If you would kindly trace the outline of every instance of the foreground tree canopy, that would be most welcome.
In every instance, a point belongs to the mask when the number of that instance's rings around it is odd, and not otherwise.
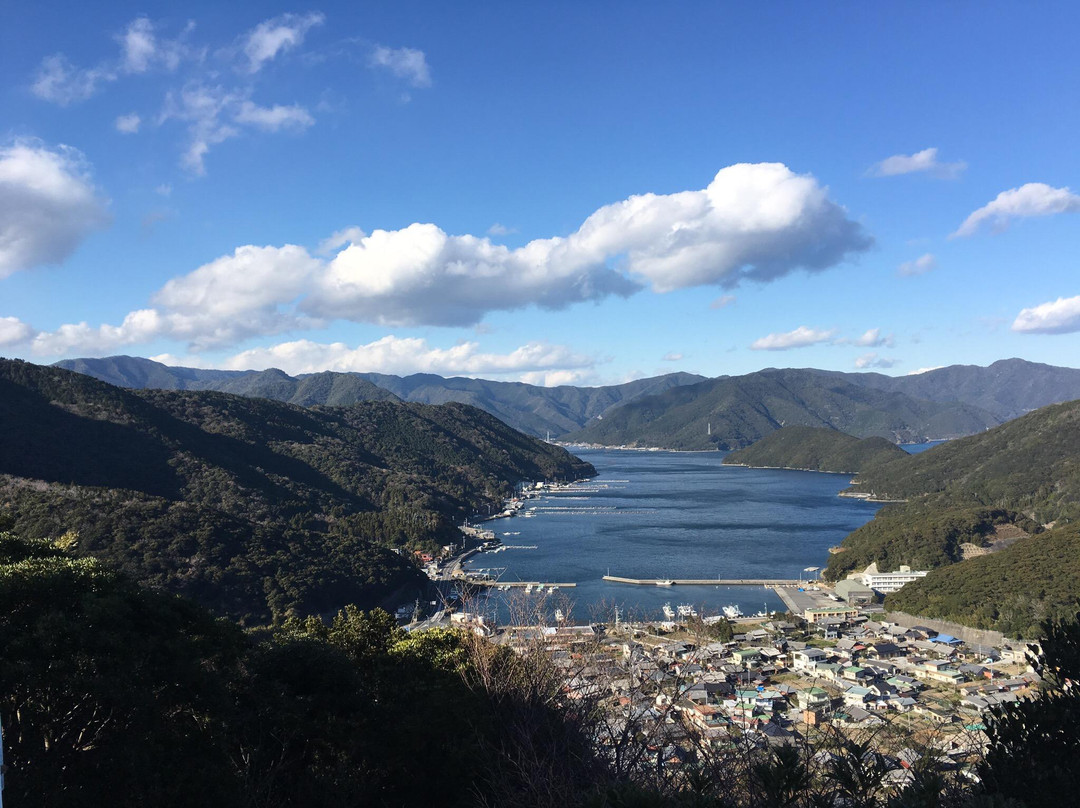
[[[518,654],[464,632],[438,630],[409,636],[384,612],[345,608],[330,621],[290,619],[276,633],[251,634],[178,596],[146,591],[93,559],[73,558],[54,543],[0,533],[0,704],[7,764],[6,798],[20,806],[486,806],[701,806],[763,808],[774,806],[1057,806],[1080,785],[1073,762],[1080,754],[1080,622],[1048,624],[1039,666],[1047,682],[1042,697],[1006,706],[989,721],[989,751],[979,769],[982,785],[945,780],[933,767],[916,764],[911,781],[899,791],[887,787],[885,761],[870,743],[838,736],[826,758],[795,748],[761,751],[735,748],[712,756],[704,749],[675,769],[640,764],[648,741],[628,731],[615,747],[594,744],[604,722],[593,703],[565,699],[560,673],[539,653]]]

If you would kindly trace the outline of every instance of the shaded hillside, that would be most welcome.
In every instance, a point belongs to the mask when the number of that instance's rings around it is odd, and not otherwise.
[[[908,584],[886,599],[887,608],[1001,631],[1010,637],[1035,637],[1039,635],[1039,624],[1046,616],[1063,617],[1075,614],[1080,603],[1080,526],[1068,525],[1022,540],[999,552],[974,558],[933,571],[924,579]]]
[[[627,404],[591,422],[587,428],[563,437],[568,441],[606,445],[653,446],[675,449],[734,449],[744,447],[782,427],[796,425],[829,428],[862,438],[876,436],[903,442],[971,434],[998,422],[991,414],[966,404],[930,402],[861,386],[811,370],[768,370],[737,377],[726,377],[677,388]]]
[[[277,369],[261,371],[230,371],[172,367],[145,358],[122,356],[97,359],[77,359],[58,362],[55,366],[88,375],[115,386],[137,389],[189,390],[211,390],[252,397],[260,397],[305,406],[320,405],[341,406],[363,401],[399,400],[394,394],[372,383],[358,374],[326,372],[298,377],[293,377]]]
[[[432,404],[455,402],[470,404],[491,413],[514,428],[535,436],[557,436],[582,427],[587,421],[619,405],[675,386],[696,383],[704,377],[681,372],[606,387],[543,386],[457,377],[445,378],[432,374],[417,374],[405,377],[374,373],[346,373],[326,372],[292,377],[277,369],[262,371],[226,371],[171,367],[138,357],[110,357],[102,359],[77,359],[58,362],[57,366],[83,373],[118,386],[142,389],[212,390],[268,398],[304,406],[323,405],[345,405],[368,400],[399,400]]]
[[[592,474],[592,467],[554,446],[524,436],[476,408],[367,402],[344,408],[305,409],[272,401],[208,392],[122,390],[76,373],[14,361],[0,361],[0,475],[0,508],[12,512],[23,535],[50,536],[79,531],[79,553],[97,556],[144,582],[195,597],[219,612],[258,622],[295,611],[326,612],[349,602],[371,605],[419,579],[414,567],[388,547],[434,546],[454,539],[460,518],[507,495],[519,479],[574,479]]]
[[[906,456],[904,450],[884,438],[876,437],[862,439],[831,429],[796,426],[788,426],[773,432],[750,446],[733,452],[724,458],[723,463],[755,467],[788,468],[830,472],[854,473],[872,464],[886,462],[900,456]]]

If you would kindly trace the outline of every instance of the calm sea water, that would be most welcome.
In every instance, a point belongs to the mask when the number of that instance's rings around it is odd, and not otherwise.
[[[601,581],[604,574],[641,578],[810,578],[803,569],[828,563],[828,548],[873,517],[879,505],[837,496],[848,484],[850,475],[722,466],[723,452],[694,453],[577,449],[573,452],[596,467],[599,476],[579,486],[529,501],[535,517],[496,520],[487,524],[506,545],[535,545],[535,549],[512,549],[476,555],[467,566],[496,570],[503,580],[574,582],[577,587],[558,591],[555,599],[572,601],[574,619],[587,619],[602,609],[606,615],[617,604],[624,614],[657,618],[664,603],[693,605],[703,614],[716,614],[723,605],[738,604],[746,613],[785,608],[775,593],[760,586],[632,586]]]

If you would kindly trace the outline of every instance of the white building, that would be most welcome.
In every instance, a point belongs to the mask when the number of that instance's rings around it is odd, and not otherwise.
[[[926,576],[928,571],[913,571],[908,565],[901,565],[898,571],[882,573],[878,571],[875,564],[871,564],[864,572],[853,577],[868,587],[880,593],[888,593],[897,591],[906,584]]]

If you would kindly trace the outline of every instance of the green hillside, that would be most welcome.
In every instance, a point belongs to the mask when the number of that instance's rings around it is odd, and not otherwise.
[[[867,467],[857,478],[851,491],[886,498],[902,498],[908,501],[883,508],[870,523],[851,533],[841,545],[842,551],[832,555],[823,576],[834,581],[875,561],[881,569],[894,569],[901,564],[933,570],[925,580],[906,586],[887,601],[893,608],[1011,632],[1025,632],[1049,613],[1058,613],[1080,594],[1080,568],[1068,553],[1076,551],[1076,524],[1080,515],[1080,401],[1046,407],[986,432],[935,447],[921,454]],[[1033,535],[988,555],[962,560],[961,544],[987,545],[1000,527],[1011,525]]]
[[[724,458],[724,464],[771,468],[790,468],[830,472],[855,473],[872,464],[885,462],[906,455],[903,449],[881,437],[860,439],[832,429],[796,426],[788,426],[775,431],[748,447],[732,452]]]
[[[1039,637],[1039,623],[1046,617],[1062,618],[1075,614],[1080,603],[1080,526],[1068,525],[1022,540],[1000,552],[974,558],[933,571],[924,579],[906,585],[886,598],[886,608],[1002,631],[1007,637]]]
[[[768,370],[737,377],[726,377],[679,387],[622,406],[591,422],[586,428],[563,437],[564,441],[690,450],[743,448],[784,426],[809,426],[837,430],[861,438],[878,436],[891,441],[905,442],[972,434],[999,422],[993,415],[968,404],[922,401],[899,393],[876,390],[811,370]]]
[[[23,536],[52,536],[78,531],[78,553],[101,558],[141,582],[191,596],[217,611],[252,623],[290,614],[331,611],[351,602],[370,607],[396,592],[412,597],[421,578],[410,562],[388,550],[391,546],[432,547],[452,541],[461,518],[506,496],[520,479],[577,479],[595,472],[561,449],[519,434],[496,419],[471,407],[366,402],[343,408],[306,409],[276,402],[209,392],[129,391],[65,370],[0,360],[0,510],[12,513]]]

